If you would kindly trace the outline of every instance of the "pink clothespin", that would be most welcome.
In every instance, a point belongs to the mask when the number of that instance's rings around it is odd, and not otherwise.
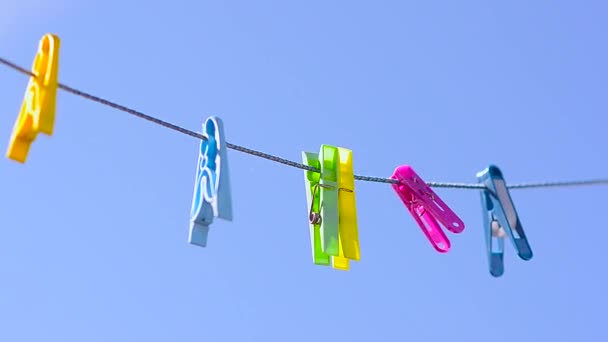
[[[404,165],[396,168],[391,178],[398,180],[400,184],[391,184],[435,249],[441,253],[445,253],[449,251],[451,245],[449,240],[439,225],[438,221],[442,223],[447,229],[454,233],[461,233],[465,227],[463,222],[433,191],[414,171],[410,166]]]

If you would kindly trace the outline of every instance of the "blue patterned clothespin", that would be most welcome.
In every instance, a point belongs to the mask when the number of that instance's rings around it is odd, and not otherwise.
[[[191,214],[189,238],[189,243],[204,247],[206,246],[209,228],[215,216],[228,221],[232,221],[232,206],[226,142],[224,135],[223,123],[221,119],[213,116],[208,118],[203,125],[203,134],[207,139],[201,140],[197,168]]]

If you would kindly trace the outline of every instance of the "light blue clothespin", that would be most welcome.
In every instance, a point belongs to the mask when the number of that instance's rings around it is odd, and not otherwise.
[[[481,192],[482,207],[484,208],[483,218],[490,273],[495,277],[500,277],[504,271],[503,256],[504,258],[504,236],[508,235],[517,251],[520,258],[524,260],[529,260],[534,256],[514,206],[502,174],[499,168],[493,165],[490,166],[477,174],[478,181],[486,186],[486,189]]]
[[[204,121],[202,133],[208,140],[201,140],[200,146],[192,205],[189,238],[189,243],[205,247],[207,243],[207,238],[210,225],[213,221],[214,217],[218,217],[228,221],[232,221],[232,206],[227,153],[227,149],[222,119],[212,116]]]

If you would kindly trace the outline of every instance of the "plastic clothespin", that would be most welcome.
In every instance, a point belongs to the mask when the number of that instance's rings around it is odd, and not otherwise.
[[[319,154],[308,152],[302,152],[302,159],[305,164],[320,170],[320,173],[308,170],[304,172],[309,215],[310,235],[314,263],[320,265],[327,265],[331,263],[334,268],[344,270],[349,270],[349,260],[359,260],[360,256],[354,187],[354,179],[352,157],[352,150],[326,145],[322,145]]]
[[[207,139],[201,140],[199,152],[192,205],[189,238],[189,243],[206,247],[209,228],[215,216],[228,221],[232,221],[232,206],[227,151],[222,119],[214,116],[205,120],[202,133]]]
[[[339,158],[339,175],[338,179],[339,191],[338,195],[339,213],[339,246],[341,250],[340,254],[346,258],[352,260],[360,261],[360,247],[358,233],[358,229],[356,207],[355,184],[354,180],[353,155],[352,150],[342,148],[338,148]]]
[[[396,168],[391,178],[398,180],[401,184],[392,184],[393,188],[410,212],[434,248],[439,252],[444,253],[448,252],[451,247],[450,241],[440,227],[438,221],[442,223],[447,229],[454,233],[460,233],[464,230],[465,226],[463,222],[441,199],[414,171],[410,166],[404,165]]]
[[[18,117],[13,129],[6,154],[7,158],[23,163],[26,161],[30,147],[39,132],[52,136],[55,118],[56,96],[58,85],[59,52],[60,40],[56,35],[47,34],[40,39],[38,50],[33,63],[32,70],[33,74],[30,78]]]
[[[481,192],[481,199],[484,212],[483,218],[490,274],[495,277],[500,277],[504,272],[504,265],[503,261],[504,253],[504,236],[508,235],[516,249],[520,258],[524,260],[529,260],[533,257],[533,253],[529,244],[503,177],[502,173],[498,167],[491,165],[476,175],[479,182],[485,185],[486,189]]]
[[[314,265],[328,265],[331,263],[331,259],[329,255],[323,251],[321,240],[321,232],[320,228],[321,224],[321,220],[314,214],[320,212],[320,192],[319,190],[320,174],[317,172],[306,170],[304,170],[307,200],[307,206],[309,209],[309,220],[311,247]],[[303,163],[316,169],[320,169],[320,164],[318,154],[311,152],[302,152]]]

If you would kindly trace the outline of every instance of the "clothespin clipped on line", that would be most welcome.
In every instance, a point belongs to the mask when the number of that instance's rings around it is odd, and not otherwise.
[[[435,249],[439,252],[444,253],[448,252],[451,247],[450,241],[440,227],[438,221],[442,223],[447,229],[454,233],[460,233],[464,230],[465,226],[463,222],[419,176],[415,172],[410,166],[404,165],[396,168],[391,178],[398,180],[401,184],[392,184],[393,188],[396,192]]]
[[[212,115],[203,124],[203,134],[207,139],[201,140],[197,165],[194,191],[192,203],[189,237],[189,243],[203,247],[207,245],[208,230],[215,216],[228,221],[232,221],[232,204],[228,165],[227,148],[222,120]]]
[[[14,160],[21,163],[25,163],[32,143],[40,132],[52,136],[55,118],[56,96],[58,85],[59,52],[60,40],[56,35],[46,34],[40,39],[38,50],[33,63],[32,72],[36,77],[30,76],[23,102],[16,122],[13,129],[6,154],[7,158]]]
[[[349,270],[349,260],[360,261],[360,251],[357,222],[352,151],[344,148],[327,145],[322,145],[319,154],[311,152],[302,152],[303,163],[320,170],[320,173],[306,170],[304,171],[309,219],[310,236],[313,261],[315,265],[332,265],[334,269]]]
[[[481,198],[483,210],[483,216],[485,236],[490,274],[495,277],[500,277],[504,272],[504,236],[508,235],[514,246],[520,258],[527,261],[533,257],[533,253],[529,244],[510,195],[501,171],[498,167],[492,165],[477,174],[478,181],[487,187],[481,191]]]

